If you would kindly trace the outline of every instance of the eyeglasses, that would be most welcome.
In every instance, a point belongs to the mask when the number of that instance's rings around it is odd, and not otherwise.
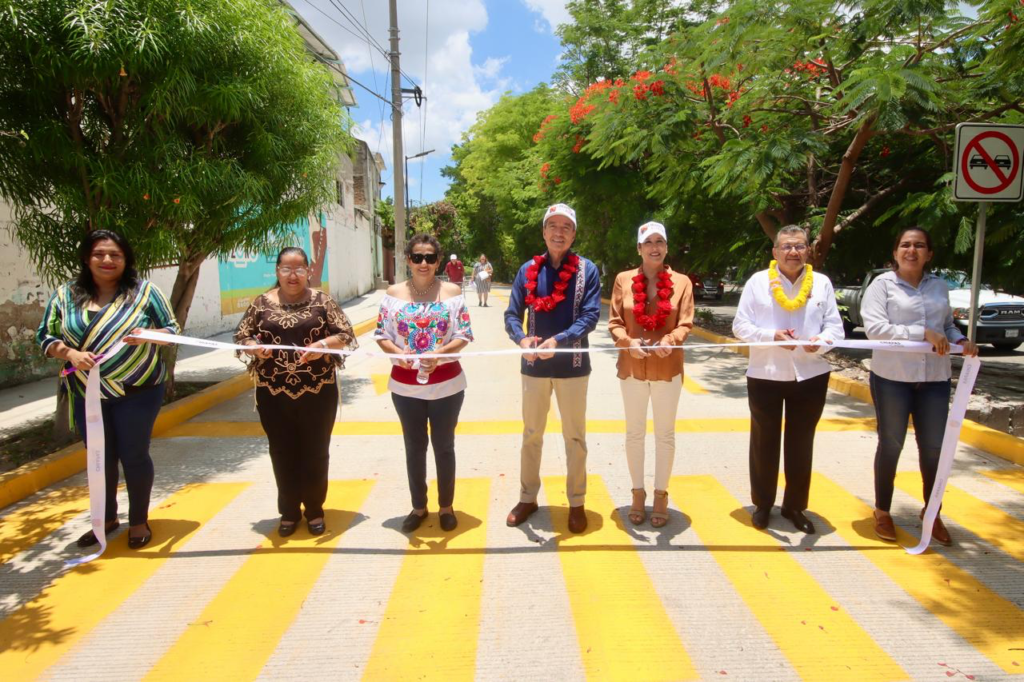
[[[279,273],[285,276],[289,276],[293,273],[300,277],[305,277],[309,272],[307,268],[303,267],[294,268],[287,266],[281,266],[277,268]]]
[[[793,251],[801,253],[807,250],[808,246],[807,244],[784,244],[777,247],[781,252],[786,253]]]
[[[124,255],[120,253],[102,252],[93,252],[90,257],[93,261],[101,262],[108,258],[114,262],[120,262],[124,260]]]
[[[415,264],[420,264],[425,261],[429,264],[436,264],[438,260],[438,254],[434,253],[425,254],[421,253],[412,253],[409,258]]]

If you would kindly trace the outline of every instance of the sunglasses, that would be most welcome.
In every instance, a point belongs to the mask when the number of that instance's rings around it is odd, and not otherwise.
[[[438,254],[434,253],[427,254],[419,253],[412,253],[409,258],[415,264],[422,264],[424,261],[429,264],[436,264],[438,260]]]

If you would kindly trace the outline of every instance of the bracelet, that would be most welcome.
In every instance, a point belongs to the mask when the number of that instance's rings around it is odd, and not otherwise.
[[[325,349],[329,347],[326,341],[326,339],[321,339],[319,342],[320,345]]]

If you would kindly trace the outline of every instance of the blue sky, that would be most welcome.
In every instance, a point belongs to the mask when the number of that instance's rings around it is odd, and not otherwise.
[[[413,202],[429,202],[442,198],[448,183],[439,173],[450,161],[450,148],[475,121],[477,113],[490,107],[505,92],[523,92],[549,79],[557,64],[559,44],[552,27],[567,19],[563,0],[398,0],[402,69],[426,94],[425,115],[410,101],[405,104],[404,151],[407,157],[429,149],[437,150],[422,160],[409,163],[409,192]],[[387,0],[290,0],[293,6],[343,59],[351,77],[390,98],[389,66],[381,52],[344,29],[359,32],[352,19],[365,26],[382,48],[389,48]],[[386,105],[361,87],[355,86],[358,105],[350,112],[357,125],[355,134],[384,156],[388,169],[384,175],[384,196],[392,194],[392,129]]]

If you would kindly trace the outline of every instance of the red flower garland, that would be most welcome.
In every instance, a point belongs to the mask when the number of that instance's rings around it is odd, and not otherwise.
[[[525,301],[526,305],[531,306],[535,312],[550,312],[566,298],[565,293],[569,282],[577,271],[580,258],[574,254],[568,254],[565,258],[558,274],[558,280],[554,283],[553,292],[549,296],[539,297],[535,295],[538,284],[538,278],[540,269],[547,259],[547,254],[533,257],[533,263],[528,266],[525,274],[527,280],[524,285],[527,291]]]
[[[642,268],[638,269],[638,274],[632,278],[633,283],[632,288],[634,303],[634,316],[639,325],[647,331],[652,331],[663,326],[672,309],[671,298],[674,292],[671,280],[671,273],[667,267],[658,274],[658,280],[656,284],[658,300],[655,315],[646,315],[646,308],[648,280],[644,274]]]

